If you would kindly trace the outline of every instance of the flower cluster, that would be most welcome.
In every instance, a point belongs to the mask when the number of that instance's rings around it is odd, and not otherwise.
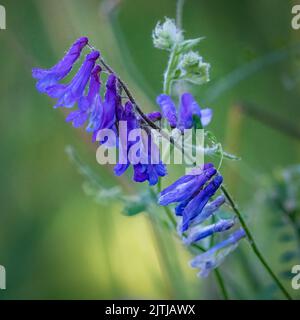
[[[191,245],[209,237],[216,233],[222,233],[232,228],[235,224],[235,219],[221,219],[209,225],[203,225],[213,216],[216,218],[215,214],[218,210],[225,202],[225,196],[213,197],[220,187],[223,181],[222,177],[217,171],[212,164],[208,163],[199,168],[195,168],[187,175],[180,178],[161,192],[158,200],[160,205],[165,206],[176,202],[175,213],[178,218],[178,231],[186,245]],[[238,229],[227,238],[193,259],[190,266],[200,269],[200,276],[207,276],[211,270],[219,266],[228,254],[235,249],[240,239],[244,237],[245,233],[243,229]]]
[[[32,75],[37,81],[36,86],[39,92],[44,93],[56,100],[55,108],[59,107],[72,108],[77,104],[78,108],[67,115],[66,122],[72,122],[74,127],[83,127],[87,122],[86,131],[92,134],[93,141],[97,140],[98,133],[103,129],[112,129],[120,139],[120,144],[115,146],[120,148],[123,154],[127,155],[130,145],[123,143],[124,136],[118,129],[118,121],[127,121],[130,130],[141,128],[141,120],[135,113],[134,107],[128,99],[123,106],[119,85],[119,80],[117,76],[111,72],[107,78],[104,97],[101,96],[101,78],[102,68],[97,62],[100,57],[100,51],[92,50],[86,56],[81,66],[78,71],[70,82],[66,84],[59,83],[71,72],[76,61],[80,58],[82,51],[88,44],[88,40],[85,36],[76,41],[62,59],[54,66],[48,70],[36,68],[32,69]],[[138,182],[143,182],[148,180],[150,185],[155,185],[158,181],[159,177],[166,175],[166,167],[161,161],[157,161],[154,165],[147,161],[147,164],[139,163],[133,165],[134,174],[133,179]],[[123,174],[131,164],[127,161],[127,165],[117,164],[114,171],[118,175]],[[147,115],[151,121],[156,121],[161,118],[161,114],[158,112]],[[141,154],[145,158],[152,157],[151,152],[151,148],[144,148],[146,154]],[[148,136],[143,139],[143,144],[148,146],[151,137]],[[123,149],[127,145],[126,150]],[[159,155],[158,149],[156,152]]]
[[[212,110],[208,108],[202,110],[194,98],[190,93],[183,93],[181,96],[181,102],[177,112],[176,107],[172,99],[169,95],[162,94],[157,97],[157,103],[160,107],[164,116],[168,122],[171,128],[177,128],[182,131],[185,129],[191,129],[193,126],[193,122],[195,115],[199,118],[203,127],[207,126],[210,122],[212,118]]]

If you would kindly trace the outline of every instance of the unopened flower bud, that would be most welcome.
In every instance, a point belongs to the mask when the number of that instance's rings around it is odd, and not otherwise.
[[[178,29],[175,24],[174,20],[168,18],[167,17],[163,23],[158,22],[152,34],[153,38],[154,47],[165,50],[170,50],[174,45],[179,43],[183,41],[183,37],[182,30]]]

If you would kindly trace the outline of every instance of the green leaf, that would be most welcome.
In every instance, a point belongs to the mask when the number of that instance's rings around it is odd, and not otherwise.
[[[178,46],[178,51],[179,53],[183,53],[189,51],[199,44],[201,41],[205,39],[205,37],[201,37],[199,38],[191,39],[182,41]]]

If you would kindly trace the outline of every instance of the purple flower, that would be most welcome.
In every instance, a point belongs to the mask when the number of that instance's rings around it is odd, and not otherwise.
[[[101,67],[98,65],[96,65],[91,74],[89,89],[87,96],[81,97],[78,102],[78,109],[70,113],[66,119],[67,122],[72,121],[74,127],[81,127],[88,119],[91,114],[93,118],[93,112],[98,109],[98,105],[101,101],[100,92],[100,79],[99,75],[101,71]]]
[[[150,121],[155,122],[161,120],[162,116],[160,112],[159,111],[156,111],[146,114],[147,117]]]
[[[117,79],[114,74],[110,74],[107,80],[106,85],[106,91],[103,103],[100,103],[96,113],[94,115],[89,127],[93,129],[93,142],[96,138],[99,130],[104,129],[111,129],[114,125],[116,121],[116,113],[118,106],[121,102],[121,98],[117,92]]]
[[[229,236],[228,238],[217,244],[207,251],[195,257],[191,262],[191,267],[200,269],[198,275],[202,277],[206,277],[209,275],[210,271],[218,267],[231,252],[236,249],[240,240],[246,236],[245,231],[241,228],[240,228]]]
[[[225,202],[224,194],[212,199],[215,194],[221,185],[223,180],[222,176],[218,174],[212,163],[208,163],[198,168],[193,169],[189,174],[180,178],[160,193],[158,201],[160,205],[168,205],[172,203],[177,203],[175,210],[178,222],[177,229],[185,245],[190,245],[211,236],[216,233],[224,233],[233,227],[235,223],[235,219],[221,220],[208,225],[201,225],[202,222],[206,222]],[[193,259],[191,265],[200,269],[199,276],[207,276],[211,270],[219,266],[230,252],[237,246],[238,242],[245,234],[244,229],[241,229],[231,234],[228,239],[220,242],[204,253]]]
[[[217,172],[213,165],[209,163],[204,165],[202,170],[199,171],[197,175],[195,171],[188,175],[183,176],[161,192],[158,200],[159,204],[165,206],[171,203],[177,202],[181,202],[185,200],[189,200],[193,196],[195,192],[202,188],[207,181]]]
[[[193,126],[193,117],[197,115],[200,119],[203,127],[207,126],[210,122],[212,118],[212,110],[207,108],[202,110],[198,104],[190,93],[183,93],[180,100],[180,106],[177,114],[175,105],[170,96],[162,94],[157,97],[157,103],[161,108],[164,116],[167,120],[172,128],[176,127],[182,131],[185,129],[191,129]]]
[[[202,211],[205,206],[218,189],[222,183],[223,179],[221,175],[216,175],[208,184],[208,185],[199,192],[187,205],[182,213],[183,218],[182,225],[182,232],[185,232],[188,228],[190,224]]]
[[[217,197],[212,201],[208,203],[207,204],[203,209],[200,214],[199,214],[192,220],[191,225],[194,225],[199,224],[203,222],[209,218],[225,203],[225,199],[224,195],[221,195]]]
[[[75,103],[83,96],[85,88],[88,82],[97,59],[99,58],[100,54],[98,51],[93,51],[87,55],[84,62],[79,70],[75,76],[70,83],[66,85],[62,84],[58,84],[48,87],[46,91],[49,96],[53,98],[57,98],[58,100],[55,107],[61,107],[72,108]]]
[[[119,157],[122,157],[122,163],[117,163],[114,169],[115,174],[119,176],[123,174],[128,168],[130,164],[128,157],[128,151],[133,143],[132,141],[128,141],[128,137],[131,130],[138,128],[138,121],[134,112],[132,104],[128,101],[125,105],[124,109],[120,109],[119,121],[126,121],[126,131],[122,124],[119,128]]]
[[[197,242],[205,238],[214,234],[214,233],[218,233],[226,231],[230,229],[234,224],[235,223],[233,219],[229,219],[227,220],[221,220],[214,224],[209,225],[204,227],[200,226],[197,226],[191,229],[187,237],[188,238],[184,238],[183,242],[187,245]]]
[[[157,97],[157,104],[161,107],[163,115],[167,120],[172,128],[175,128],[177,123],[176,109],[175,105],[172,100],[171,97],[165,94],[162,94]]]
[[[159,150],[155,144],[151,142],[151,135],[141,131],[141,141],[139,144],[139,153],[140,161],[137,163],[132,163],[134,172],[133,181],[140,182],[149,181],[149,185],[155,185],[158,181],[159,177],[165,176],[167,172],[164,164],[159,159]],[[134,109],[131,103],[127,102],[124,109],[119,118],[122,121],[126,121],[127,133],[123,127],[123,123],[119,121],[119,157],[121,156],[123,160],[115,166],[114,170],[116,175],[122,175],[128,168],[130,164],[130,160],[128,156],[129,149],[137,142],[129,141],[128,137],[131,131],[135,129],[140,129],[140,121],[134,113]]]
[[[167,173],[166,166],[161,162],[158,164],[138,164],[133,166],[134,170],[134,175],[133,180],[137,182],[143,182],[147,180],[149,181],[149,185],[153,186],[157,184],[158,182],[159,177],[164,177]]]
[[[136,182],[141,182],[148,181],[150,186],[157,184],[159,177],[165,176],[167,173],[166,167],[160,159],[160,154],[159,150],[157,146],[154,142],[154,137],[148,132],[142,130],[141,138],[141,142],[139,145],[139,149],[140,163],[134,163],[133,166],[134,173],[133,180]]]
[[[37,89],[42,93],[45,93],[47,88],[51,86],[55,85],[62,79],[71,71],[74,64],[80,56],[82,49],[86,46],[88,42],[88,38],[84,37],[80,37],[82,38],[77,39],[65,55],[62,60],[61,60],[54,66],[48,70],[45,69],[35,68],[32,70],[32,74],[33,78],[37,79],[38,81],[36,85]]]

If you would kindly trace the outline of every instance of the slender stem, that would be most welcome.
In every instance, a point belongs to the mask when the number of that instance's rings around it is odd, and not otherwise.
[[[250,245],[252,248],[257,257],[260,261],[266,270],[280,289],[287,299],[292,300],[292,298],[285,288],[284,287],[264,258],[259,250],[249,229],[237,206],[231,196],[227,190],[224,186],[220,186],[224,194],[233,210],[236,214],[248,238]]]
[[[177,27],[181,29],[182,27],[182,20],[183,12],[183,8],[185,1],[186,0],[177,0],[176,11],[176,23]]]
[[[177,52],[177,46],[175,45],[172,49],[172,50],[169,57],[167,68],[164,74],[163,92],[168,95],[170,95],[171,91],[172,77],[171,71],[174,70],[174,65],[176,60]]]
[[[216,277],[217,282],[221,290],[223,296],[225,300],[229,300],[229,296],[226,288],[222,277],[218,269],[216,269],[215,268],[214,273]]]
[[[292,298],[287,291],[283,286],[275,274],[267,263],[258,249],[252,236],[242,216],[230,194],[224,186],[220,187],[233,210],[236,214],[241,224],[245,231],[251,246],[254,252],[266,270],[280,289],[287,299],[292,299]],[[174,146],[178,148],[182,151],[181,146],[179,146],[160,128],[154,123],[150,120],[147,117],[139,107],[136,102],[129,90],[126,84],[118,77],[117,77],[120,84],[124,90],[127,95],[129,100],[135,105],[137,111],[141,117],[144,122],[154,129],[160,131],[162,137],[169,140]],[[108,72],[115,74],[111,67],[101,58],[102,65],[106,68]],[[167,215],[171,218],[172,217],[176,224],[176,221],[171,213]],[[168,82],[165,89],[168,90]]]

